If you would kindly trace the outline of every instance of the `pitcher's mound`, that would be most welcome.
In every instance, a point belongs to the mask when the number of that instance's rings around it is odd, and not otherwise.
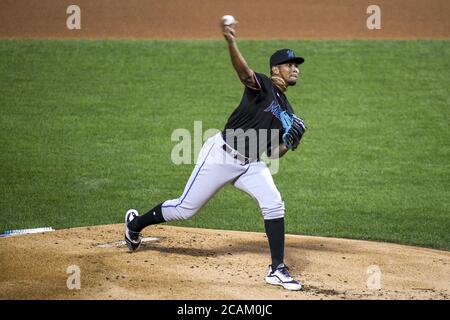
[[[291,235],[286,235],[286,263],[290,268],[291,274],[305,285],[304,291],[290,292],[278,287],[265,284],[264,279],[270,259],[266,236],[260,233],[199,229],[164,226],[148,227],[143,235],[148,237],[138,252],[131,254],[123,243],[123,224],[61,230],[49,233],[20,236],[0,239],[0,299],[334,299],[450,299],[450,252],[384,243]],[[77,284],[76,272],[78,266],[80,289],[67,289]]]

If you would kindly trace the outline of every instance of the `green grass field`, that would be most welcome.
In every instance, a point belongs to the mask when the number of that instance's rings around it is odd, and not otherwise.
[[[194,165],[173,165],[170,152],[177,142],[171,141],[171,132],[177,128],[185,128],[193,132],[194,121],[203,121],[203,129],[222,128],[227,118],[240,100],[243,90],[232,68],[224,41],[46,41],[4,40],[0,42],[1,171],[0,230],[49,226],[60,228],[122,222],[124,212],[132,207],[144,212],[157,203],[180,195]],[[377,240],[418,245],[450,250],[450,93],[450,41],[239,41],[240,47],[252,69],[268,74],[268,56],[277,49],[289,46],[305,58],[300,84],[288,91],[289,99],[310,128],[299,149],[282,159],[279,172],[274,178],[286,204],[287,229],[289,233]],[[197,227],[263,231],[263,223],[257,203],[230,186],[218,193],[193,220],[172,224]]]

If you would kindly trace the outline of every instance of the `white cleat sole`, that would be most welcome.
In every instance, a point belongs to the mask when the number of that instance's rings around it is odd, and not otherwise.
[[[302,284],[298,283],[290,283],[286,282],[286,283],[281,282],[278,278],[268,277],[266,277],[266,281],[268,284],[282,286],[284,289],[292,291],[298,291],[302,289],[303,288]]]

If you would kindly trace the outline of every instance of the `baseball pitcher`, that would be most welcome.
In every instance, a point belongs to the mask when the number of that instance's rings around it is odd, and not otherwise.
[[[303,63],[304,59],[295,55],[294,50],[284,49],[276,51],[269,59],[270,77],[252,70],[248,65],[240,52],[236,41],[235,24],[226,25],[222,22],[221,26],[224,37],[227,43],[232,64],[244,88],[242,100],[227,121],[223,131],[207,140],[200,151],[197,163],[180,197],[162,202],[140,217],[135,209],[128,210],[125,216],[125,240],[131,252],[137,250],[141,242],[141,231],[147,226],[175,220],[186,220],[194,216],[221,188],[230,183],[257,200],[263,217],[271,255],[271,262],[265,281],[270,284],[281,286],[289,290],[301,290],[302,284],[291,277],[284,262],[285,228],[284,218],[285,212],[284,202],[273,180],[269,169],[260,158],[264,151],[269,158],[275,159],[283,156],[290,150],[297,150],[305,130],[304,121],[296,115],[285,94],[288,88],[296,84],[299,77],[299,65]]]

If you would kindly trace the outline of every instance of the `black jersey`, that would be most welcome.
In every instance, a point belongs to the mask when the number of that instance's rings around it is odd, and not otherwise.
[[[251,88],[246,85],[242,99],[239,105],[233,112],[229,118],[222,133],[224,140],[233,148],[243,155],[252,159],[258,159],[266,150],[270,151],[274,147],[281,143],[284,130],[280,118],[280,113],[286,110],[291,113],[295,113],[292,108],[283,92],[279,90],[267,76],[259,73],[255,73],[255,79],[258,87]]]

